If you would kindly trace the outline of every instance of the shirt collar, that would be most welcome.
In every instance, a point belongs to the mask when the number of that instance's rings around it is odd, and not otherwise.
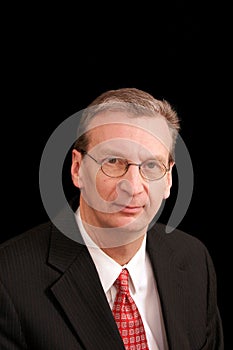
[[[80,232],[82,236],[92,258],[94,262],[100,278],[105,293],[109,290],[114,283],[123,268],[127,268],[131,279],[133,291],[137,292],[144,284],[144,278],[143,278],[146,267],[146,234],[143,240],[141,247],[129,262],[127,265],[122,266],[106,254],[95,244],[87,233],[82,223],[79,207],[75,215]]]

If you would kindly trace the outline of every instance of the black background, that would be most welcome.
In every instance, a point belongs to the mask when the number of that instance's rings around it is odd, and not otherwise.
[[[2,35],[2,168],[2,205],[4,209],[2,218],[3,228],[0,239],[4,241],[47,219],[40,197],[38,174],[41,154],[50,135],[59,124],[71,115],[84,108],[99,94],[109,89],[124,87],[136,87],[147,91],[158,98],[165,98],[173,104],[181,119],[181,135],[190,153],[194,170],[194,190],[192,200],[185,217],[180,224],[180,228],[201,239],[210,251],[217,272],[219,305],[224,325],[226,349],[230,349],[230,331],[227,323],[230,300],[227,296],[230,273],[229,269],[231,262],[229,251],[232,231],[230,207],[227,203],[231,186],[229,141],[229,123],[232,118],[231,95],[231,64],[230,53],[232,49],[231,24],[231,9],[223,3],[217,4],[202,2],[173,1],[173,2],[135,4],[113,3],[106,5],[99,3],[95,5],[83,4],[81,8],[64,6],[44,7],[15,5],[4,9]],[[162,218],[166,220],[175,198],[173,193],[167,202],[167,211]],[[71,183],[66,179],[67,192]]]

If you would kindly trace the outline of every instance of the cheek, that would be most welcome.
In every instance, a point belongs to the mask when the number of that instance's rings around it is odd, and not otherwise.
[[[115,179],[109,178],[108,178],[100,173],[99,172],[96,176],[96,189],[100,197],[106,201],[114,201],[117,197],[116,187],[116,183]]]
[[[167,184],[166,182],[161,180],[161,181],[154,183],[149,186],[149,194],[150,202],[154,204],[157,203],[159,203],[160,204],[165,197],[167,192]],[[157,208],[157,205],[156,206]]]

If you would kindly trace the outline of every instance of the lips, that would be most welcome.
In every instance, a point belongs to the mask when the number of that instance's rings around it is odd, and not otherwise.
[[[131,214],[135,214],[141,212],[143,210],[144,206],[135,206],[129,205],[131,206],[119,206],[120,210],[120,212]]]

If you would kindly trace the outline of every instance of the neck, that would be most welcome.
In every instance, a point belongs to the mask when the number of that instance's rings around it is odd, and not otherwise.
[[[125,245],[116,247],[106,248],[101,248],[104,252],[106,254],[109,256],[119,264],[123,266],[129,262],[141,247],[144,237],[143,235],[142,237],[140,237],[136,240]]]
[[[147,227],[131,229],[127,226],[126,228],[122,227],[100,227],[98,220],[96,223],[92,216],[87,215],[87,211],[83,210],[83,207],[85,203],[81,202],[82,196],[80,199],[80,216],[84,227],[87,233],[95,244],[106,254],[122,266],[128,263],[141,247],[143,240],[147,231]],[[81,203],[83,204],[81,207]]]

